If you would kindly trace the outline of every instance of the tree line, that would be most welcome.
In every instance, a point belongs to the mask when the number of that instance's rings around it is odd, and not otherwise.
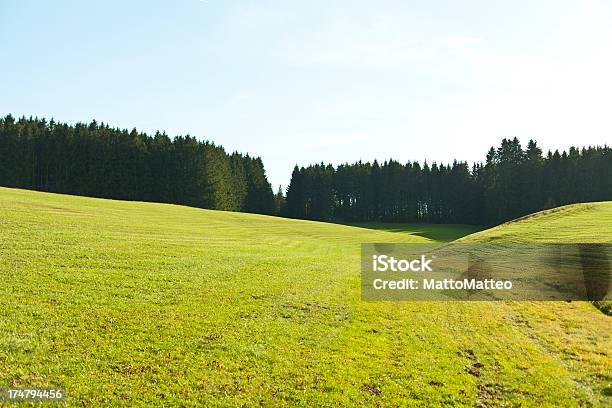
[[[517,138],[502,140],[501,146],[488,150],[485,163],[477,163],[470,167],[466,162],[458,161],[448,164],[388,161],[360,162],[335,166],[324,163],[294,168],[288,190],[273,194],[261,159],[235,152],[228,155],[221,146],[187,135],[171,138],[157,131],[152,137],[139,131],[114,128],[99,122],[69,124],[35,118],[15,118],[8,115],[0,118],[0,185],[51,192],[107,198],[172,203],[212,209],[282,215],[287,217],[325,221],[356,222],[366,221],[460,223],[491,225],[544,209],[577,202],[612,200],[612,148],[605,146],[550,152],[545,156],[533,139],[524,150]]]
[[[276,212],[274,196],[261,159],[238,153],[227,154],[222,147],[209,142],[202,142],[191,136],[177,136],[172,139],[164,133],[157,132],[152,137],[143,132],[122,130],[95,121],[71,125],[43,119],[22,117],[18,120],[9,115],[0,118],[0,186],[105,198],[173,203],[212,209],[270,214]]]
[[[561,205],[580,202],[612,200],[612,148],[606,147],[571,148],[567,151],[548,152],[545,157],[535,141],[531,140],[524,150],[517,138],[503,140],[498,148],[490,148],[485,163],[477,163],[470,167],[466,162],[456,161],[449,165],[412,162],[404,164],[391,160],[380,163],[359,162],[334,166],[324,163],[294,168],[281,213],[287,217],[326,221],[356,222],[367,221],[457,223],[492,225],[537,211]]]

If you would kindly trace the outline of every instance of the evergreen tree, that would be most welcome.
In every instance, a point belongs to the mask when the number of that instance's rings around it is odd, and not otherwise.
[[[165,202],[207,208],[283,215],[296,218],[347,221],[433,222],[494,224],[539,210],[569,203],[612,199],[612,150],[609,146],[576,148],[548,153],[545,158],[535,141],[531,140],[524,151],[517,138],[503,139],[500,146],[489,150],[484,164],[475,163],[470,170],[467,163],[455,161],[451,164],[409,162],[403,165],[396,161],[346,163],[335,167],[322,163],[306,167],[295,166],[285,198],[281,190],[274,196],[261,159],[234,153],[228,155],[223,148],[188,135],[171,138],[159,131],[152,137],[135,130],[117,129],[96,121],[71,125],[35,118],[15,118],[9,114],[0,119],[0,185],[4,186],[117,199]]]
[[[455,223],[494,224],[552,206],[582,201],[612,199],[612,149],[606,146],[579,150],[571,147],[568,152],[549,153],[545,159],[536,142],[531,140],[524,151],[517,138],[502,140],[501,147],[489,149],[484,164],[476,163],[470,168],[467,163],[455,161],[451,164],[408,163],[404,165],[392,160],[384,162],[341,164],[335,169],[323,164],[294,169],[287,193],[285,215],[297,218],[345,221],[417,221]],[[330,187],[327,176],[333,173],[333,182]]]
[[[278,190],[274,197],[275,205],[275,210],[274,214],[279,215],[283,214],[284,213],[285,205],[285,198],[283,192],[282,186],[280,184]]]
[[[245,158],[245,168],[247,177],[247,193],[245,207],[247,212],[266,214],[273,214],[275,209],[274,200],[274,196],[270,184],[267,180],[263,164],[260,158],[252,158],[247,155]]]
[[[117,199],[155,201],[189,205],[206,208],[271,213],[274,209],[274,199],[260,158],[243,157],[236,152],[230,156],[220,147],[207,142],[202,142],[191,136],[177,136],[172,140],[164,133],[158,132],[152,137],[133,129],[129,131],[111,128],[106,124],[93,121],[88,124],[78,123],[72,126],[42,119],[23,117],[16,121],[10,114],[0,120],[0,185],[46,191]],[[250,190],[252,202],[247,206],[247,196]]]
[[[283,214],[284,215],[291,218],[305,218],[305,206],[304,185],[303,181],[304,177],[303,170],[296,165],[293,170],[290,183],[287,189],[285,208]]]

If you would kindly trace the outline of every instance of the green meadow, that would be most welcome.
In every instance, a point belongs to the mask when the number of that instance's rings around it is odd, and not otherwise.
[[[150,203],[116,201],[0,188],[0,386],[65,387],[68,406],[261,406],[610,406],[612,402],[612,319],[588,302],[369,302],[360,301],[360,242],[415,242],[433,240],[556,242],[612,242],[612,202],[573,205],[543,212],[481,232],[470,226],[367,224],[351,226]]]

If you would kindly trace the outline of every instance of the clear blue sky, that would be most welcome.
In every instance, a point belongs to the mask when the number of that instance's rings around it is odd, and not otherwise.
[[[123,128],[135,127],[144,131],[164,130],[171,135],[187,133],[222,144],[225,148],[262,156],[274,188],[287,184],[293,165],[393,158],[404,160],[482,160],[488,148],[505,137],[518,136],[524,144],[535,137],[545,149],[612,142],[612,2],[606,1],[301,1],[182,0],[178,1],[52,1],[0,0],[0,114],[35,115],[69,122],[99,120]]]

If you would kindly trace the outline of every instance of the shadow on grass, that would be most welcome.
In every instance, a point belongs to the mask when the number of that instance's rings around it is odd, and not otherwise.
[[[366,223],[343,223],[346,225],[358,227],[406,234],[418,236],[441,242],[449,242],[478,231],[484,229],[478,226],[461,224],[438,224],[416,223],[382,223],[368,222]]]

